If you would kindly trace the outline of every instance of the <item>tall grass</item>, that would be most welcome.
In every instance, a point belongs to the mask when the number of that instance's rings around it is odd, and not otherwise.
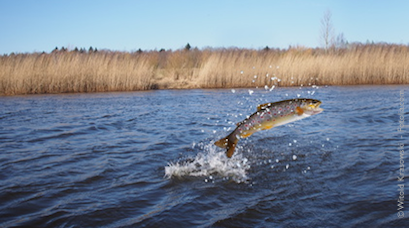
[[[387,44],[365,45],[356,44],[344,49],[328,50],[303,48],[299,47],[282,50],[218,49],[135,52],[115,52],[107,51],[89,52],[63,51],[51,53],[13,54],[0,57],[0,95],[27,94],[82,92],[146,90],[152,89],[209,88],[254,87],[274,86],[327,85],[385,84],[409,84],[409,46]]]

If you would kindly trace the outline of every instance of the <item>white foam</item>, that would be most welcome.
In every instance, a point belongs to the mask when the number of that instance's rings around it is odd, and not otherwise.
[[[203,152],[198,153],[195,158],[189,160],[177,162],[176,163],[170,162],[168,164],[165,168],[165,178],[172,178],[195,177],[207,177],[212,176],[212,178],[217,177],[227,178],[237,182],[246,182],[248,179],[247,172],[250,168],[247,158],[244,158],[241,154],[236,152],[232,158],[227,158],[224,150],[217,148],[211,143],[208,145],[203,146]]]

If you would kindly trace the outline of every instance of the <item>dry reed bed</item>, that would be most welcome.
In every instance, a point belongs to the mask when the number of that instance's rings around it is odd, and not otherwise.
[[[409,47],[401,45],[381,45],[357,45],[344,49],[325,51],[321,49],[292,48],[285,50],[214,49],[165,51],[161,52],[154,51],[137,53],[101,51],[80,53],[63,51],[51,53],[13,54],[0,57],[0,94],[5,95],[80,92],[119,91],[147,90],[151,89],[206,88],[257,87],[272,86],[329,85],[382,84],[409,84]]]

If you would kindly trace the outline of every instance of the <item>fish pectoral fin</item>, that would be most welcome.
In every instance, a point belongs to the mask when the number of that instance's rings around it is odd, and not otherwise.
[[[301,116],[304,112],[302,108],[300,107],[296,107],[295,112],[297,115]]]

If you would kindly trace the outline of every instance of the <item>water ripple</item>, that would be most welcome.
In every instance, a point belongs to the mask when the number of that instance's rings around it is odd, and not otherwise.
[[[327,87],[318,89],[313,97],[323,101],[324,112],[314,117],[268,131],[259,132],[241,142],[233,159],[226,159],[223,150],[214,146],[213,142],[223,136],[248,114],[253,113],[257,104],[286,99],[300,94],[304,96],[310,88],[278,88],[270,93],[255,90],[251,96],[247,89],[223,90],[152,91],[148,92],[51,95],[1,97],[0,122],[0,227],[233,227],[338,227],[340,223],[348,227],[364,226],[383,227],[408,227],[407,220],[399,220],[396,215],[397,185],[396,179],[399,165],[398,146],[402,141],[396,131],[398,124],[399,92],[404,86],[360,86],[355,87]]]

